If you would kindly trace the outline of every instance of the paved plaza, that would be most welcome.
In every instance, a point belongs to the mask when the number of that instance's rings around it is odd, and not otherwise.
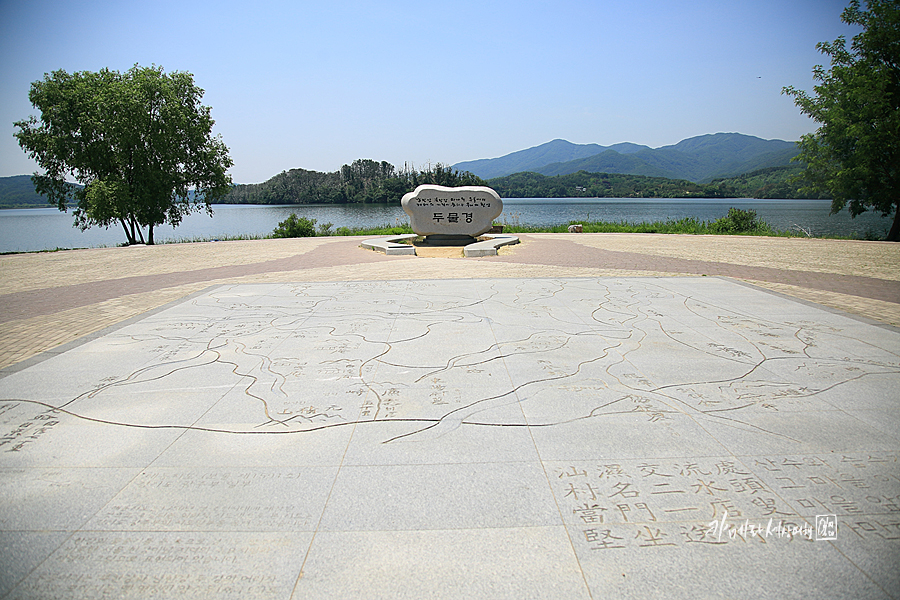
[[[892,326],[900,299],[894,244],[809,244],[688,236],[562,236],[523,236],[523,244],[494,259],[385,257],[336,239],[98,250],[0,258],[6,289],[0,296],[0,336],[8,365],[0,375],[0,598],[641,598],[655,596],[686,598],[900,598],[900,399],[900,330]],[[887,265],[845,264],[822,248],[887,256]],[[234,251],[266,248],[265,257]]]

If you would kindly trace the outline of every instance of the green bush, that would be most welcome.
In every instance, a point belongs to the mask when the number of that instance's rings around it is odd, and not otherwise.
[[[768,224],[759,220],[754,210],[744,210],[733,207],[730,207],[727,216],[716,220],[710,226],[711,233],[728,234],[767,233],[772,229]]]
[[[283,221],[279,223],[272,233],[272,238],[283,238],[314,237],[316,234],[316,220],[303,217],[299,217],[292,212],[289,217]]]

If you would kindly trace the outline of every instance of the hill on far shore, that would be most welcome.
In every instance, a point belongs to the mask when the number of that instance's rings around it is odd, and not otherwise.
[[[798,154],[796,143],[779,140],[764,140],[757,137],[736,133],[719,133],[688,138],[676,144],[655,149],[631,143],[622,143],[606,147],[595,144],[580,145],[559,139],[531,148],[496,158],[462,162],[451,166],[455,169],[470,172],[487,180],[522,172],[533,172],[545,175],[565,175],[584,171],[594,173],[626,174],[686,180],[698,183],[707,183],[715,179],[733,177],[762,169],[789,165],[792,158]]]
[[[36,193],[30,175],[16,175],[18,176],[0,177],[0,207],[52,207],[46,197]]]
[[[821,195],[807,196],[793,179],[804,167],[790,161],[798,152],[796,143],[779,140],[768,140],[736,133],[719,133],[690,138],[673,145],[655,149],[631,143],[622,143],[606,147],[595,144],[578,145],[560,139],[498,158],[464,162],[448,167],[437,165],[433,172],[410,173],[398,172],[390,163],[359,159],[333,173],[321,173],[297,168],[278,174],[261,184],[237,185],[222,203],[276,204],[368,202],[395,202],[418,183],[438,183],[442,185],[493,185],[503,197],[720,197],[791,198],[825,197]],[[35,193],[30,175],[0,177],[0,208],[50,207],[46,198]]]

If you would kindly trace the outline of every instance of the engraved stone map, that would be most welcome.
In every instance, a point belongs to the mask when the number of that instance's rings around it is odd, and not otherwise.
[[[676,597],[900,598],[900,392],[900,333],[722,278],[673,278],[390,281],[235,285],[210,289],[0,378],[0,598],[132,598],[487,597],[637,598],[661,591]]]

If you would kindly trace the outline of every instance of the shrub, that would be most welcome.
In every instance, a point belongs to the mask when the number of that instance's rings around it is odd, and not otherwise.
[[[316,220],[303,217],[299,217],[292,212],[289,217],[283,221],[279,223],[272,233],[272,237],[279,238],[314,237],[316,234]]]
[[[754,210],[744,210],[733,207],[730,207],[727,216],[716,220],[711,224],[710,229],[713,233],[726,234],[755,233],[768,233],[771,229],[768,224],[759,220]]]
[[[329,221],[318,226],[316,235],[321,236],[331,236],[335,234],[332,230],[333,224]],[[312,221],[315,223],[315,220]]]

